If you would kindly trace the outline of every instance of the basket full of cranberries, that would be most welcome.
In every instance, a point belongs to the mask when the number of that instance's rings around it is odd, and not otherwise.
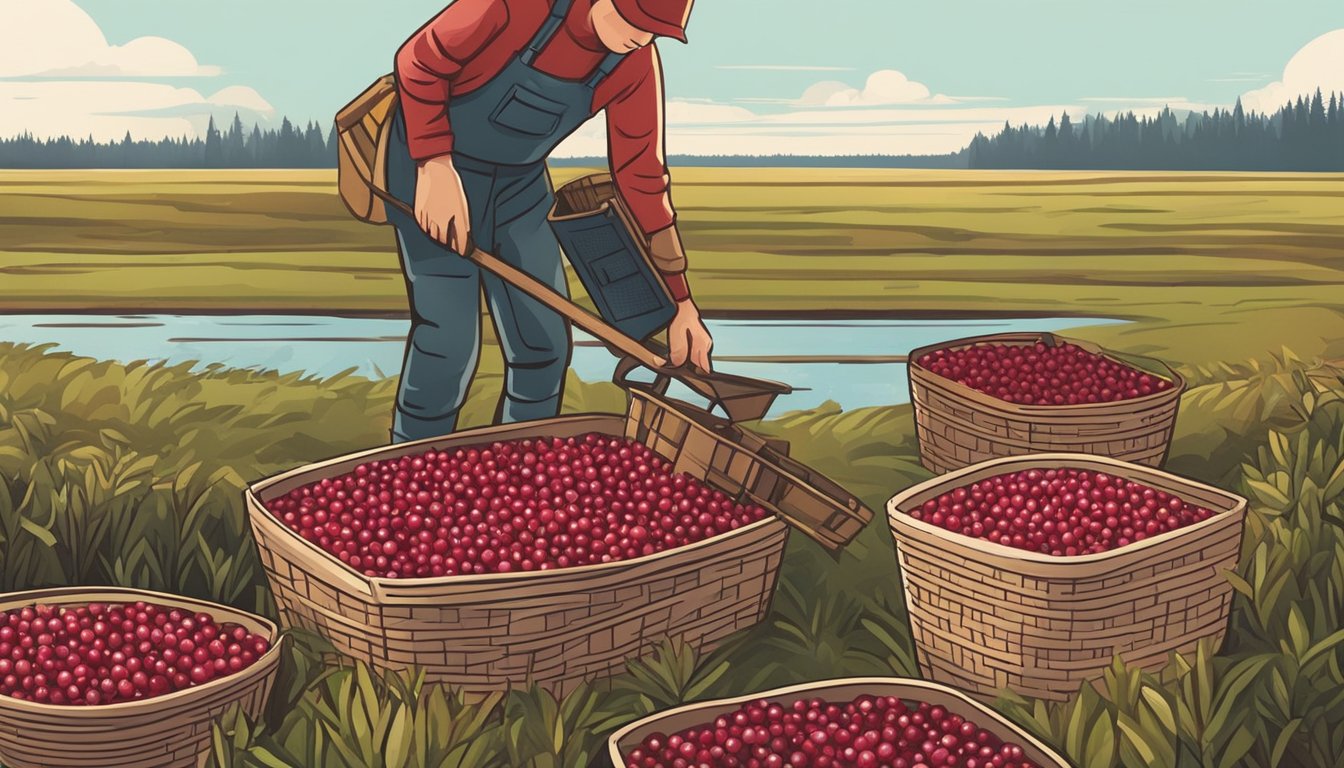
[[[1117,354],[1088,343],[1046,333],[979,336],[927,346],[910,352],[908,371],[922,461],[932,471],[942,473],[994,458],[1045,452],[1073,452],[1100,455],[1152,466],[1161,466],[1167,454],[1184,385],[1184,380],[1161,361]]]
[[[988,707],[951,688],[929,682],[895,678],[852,678],[806,684],[730,699],[693,704],[645,718],[614,733],[609,740],[609,758],[617,768],[738,767],[801,768],[1069,768],[1069,764],[1054,751]]]
[[[908,489],[888,501],[888,518],[896,545],[915,644],[925,676],[990,697],[1007,687],[1034,697],[1061,700],[1073,696],[1082,681],[1099,677],[1117,654],[1132,665],[1155,671],[1167,663],[1170,652],[1192,652],[1202,639],[1219,645],[1226,632],[1232,593],[1226,573],[1237,568],[1247,501],[1239,496],[1146,466],[1080,454],[1042,454],[985,461]]]
[[[212,722],[234,704],[253,719],[261,716],[278,668],[280,637],[275,625],[263,618],[220,605],[140,590],[99,587],[43,590],[0,595],[0,762],[11,768],[86,768],[91,765],[124,768],[194,768],[209,747]]]
[[[707,646],[760,621],[768,610],[789,528],[781,518],[815,517],[829,533],[860,531],[858,502],[789,470],[779,453],[733,441],[720,425],[645,393],[636,395],[630,414],[571,416],[464,432],[441,438],[382,448],[305,467],[254,485],[245,495],[260,554],[284,621],[323,633],[344,654],[385,669],[421,666],[430,680],[482,692],[533,682],[562,693],[586,679],[607,674],[671,636]],[[844,518],[827,528],[826,518]]]

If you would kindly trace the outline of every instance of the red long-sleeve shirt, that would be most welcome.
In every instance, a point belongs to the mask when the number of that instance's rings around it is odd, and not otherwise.
[[[405,43],[396,56],[396,73],[411,156],[418,161],[451,153],[454,141],[447,107],[452,98],[469,93],[494,77],[533,38],[550,12],[549,0],[456,0]],[[649,235],[675,224],[663,143],[663,87],[660,61],[653,44],[632,52],[596,87],[591,112],[606,110],[609,158],[616,184],[638,225]],[[589,20],[590,1],[575,0],[560,30],[532,63],[537,70],[563,79],[580,80],[590,75],[607,54]]]

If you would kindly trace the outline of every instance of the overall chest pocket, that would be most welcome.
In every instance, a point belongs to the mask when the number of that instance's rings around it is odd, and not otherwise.
[[[519,85],[514,85],[495,109],[490,118],[492,123],[513,133],[535,137],[544,137],[552,135],[559,127],[566,110],[565,105],[542,96],[532,90]]]

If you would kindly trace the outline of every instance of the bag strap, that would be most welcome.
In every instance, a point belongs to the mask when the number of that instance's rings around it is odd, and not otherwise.
[[[368,182],[368,185],[373,194],[378,197],[386,203],[414,220],[416,216],[414,209],[409,205],[398,198],[385,191],[372,182]]]
[[[530,67],[535,58],[554,36],[559,29],[572,4],[573,0],[556,0],[548,17],[531,40],[521,57],[522,63]]]
[[[595,89],[601,81],[605,79],[625,58],[626,54],[612,52],[607,55],[586,82],[587,87]]]

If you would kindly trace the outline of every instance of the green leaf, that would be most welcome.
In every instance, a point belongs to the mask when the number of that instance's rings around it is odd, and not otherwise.
[[[1242,695],[1249,687],[1255,684],[1264,668],[1274,660],[1273,656],[1263,654],[1238,661],[1219,681],[1213,712],[1209,718],[1209,727],[1213,730],[1221,730],[1223,723],[1232,721],[1235,710],[1245,706]]]
[[[1335,500],[1344,495],[1344,461],[1337,463],[1333,471],[1324,484],[1324,490],[1323,495],[1326,500]]]
[[[1157,753],[1148,743],[1145,734],[1141,732],[1139,725],[1126,715],[1121,714],[1117,719],[1117,724],[1123,736],[1122,743],[1122,751],[1126,746],[1133,750],[1141,760],[1141,764],[1145,766],[1157,766]]]
[[[1243,726],[1238,728],[1228,742],[1217,764],[1218,768],[1238,768],[1242,763],[1243,758],[1247,755],[1257,742],[1255,735]]]
[[[1142,690],[1141,694],[1144,702],[1164,729],[1172,734],[1176,733],[1177,728],[1175,716],[1169,703],[1163,694],[1154,688],[1145,686]]]
[[[1095,723],[1086,742],[1083,765],[1093,768],[1110,768],[1116,761],[1115,724],[1110,714],[1103,711]]]
[[[1281,764],[1284,752],[1286,751],[1302,722],[1302,718],[1295,718],[1289,721],[1276,738],[1271,754],[1271,766],[1277,766]]]
[[[1296,658],[1301,659],[1305,656],[1310,644],[1310,633],[1300,608],[1295,604],[1290,606],[1287,624],[1288,634],[1292,644],[1292,649]]]
[[[1249,488],[1261,502],[1275,509],[1283,509],[1291,505],[1291,501],[1287,495],[1277,487],[1268,483],[1254,480],[1247,480],[1246,484]]]
[[[1082,758],[1086,753],[1088,736],[1102,706],[1099,698],[1089,685],[1084,684],[1077,699],[1073,702],[1071,712],[1064,732],[1064,745],[1067,752],[1076,758]]]
[[[56,546],[57,539],[51,530],[41,525],[27,516],[20,518],[20,527],[49,548]]]
[[[390,724],[388,730],[385,755],[385,763],[388,768],[406,768],[411,753],[412,741],[412,730],[407,714],[408,706],[399,706]]]
[[[1344,640],[1344,628],[1333,633],[1310,647],[1301,657],[1300,662],[1302,666],[1306,667],[1337,648]]]

